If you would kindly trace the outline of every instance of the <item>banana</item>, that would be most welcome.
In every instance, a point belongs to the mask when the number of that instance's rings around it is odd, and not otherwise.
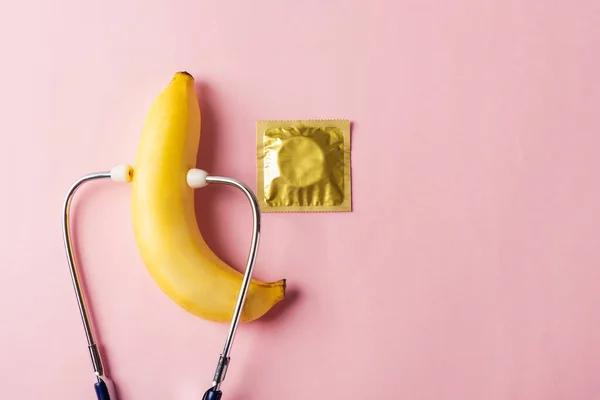
[[[133,230],[138,250],[149,274],[163,292],[173,301],[187,311],[206,320],[218,322],[227,322],[231,320],[243,275],[221,260],[207,245],[197,225],[194,203],[194,190],[189,187],[186,181],[187,172],[195,167],[200,138],[201,116],[194,89],[194,78],[186,72],[178,72],[153,102],[144,122],[133,171],[131,201]],[[285,297],[285,280],[269,283],[252,279],[240,320],[247,322],[261,317]]]

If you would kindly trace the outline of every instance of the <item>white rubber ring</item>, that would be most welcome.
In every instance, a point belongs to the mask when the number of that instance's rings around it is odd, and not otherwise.
[[[207,185],[207,180],[208,174],[206,171],[198,169],[190,169],[187,174],[186,178],[188,186],[194,189],[203,187]]]
[[[133,175],[133,168],[129,165],[124,164],[122,165],[118,165],[112,168],[110,172],[111,178],[113,181],[126,183],[131,182]]]

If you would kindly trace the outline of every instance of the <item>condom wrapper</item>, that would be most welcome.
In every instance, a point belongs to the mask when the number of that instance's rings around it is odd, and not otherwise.
[[[257,121],[257,197],[262,212],[342,212],[351,211],[350,120],[296,120],[292,121]]]

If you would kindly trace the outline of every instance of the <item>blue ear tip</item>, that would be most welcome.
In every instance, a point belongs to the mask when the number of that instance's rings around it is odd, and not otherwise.
[[[101,381],[96,383],[94,385],[97,397],[98,400],[112,400],[109,393],[108,388],[105,382]]]
[[[212,388],[205,393],[203,400],[221,400],[222,394],[222,392],[221,391],[217,391]]]

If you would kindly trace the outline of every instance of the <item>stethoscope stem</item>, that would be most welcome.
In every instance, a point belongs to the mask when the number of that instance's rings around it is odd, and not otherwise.
[[[104,370],[102,360],[96,343],[87,308],[74,258],[71,234],[70,225],[70,209],[73,197],[77,190],[85,183],[93,180],[111,178],[110,172],[102,172],[87,175],[82,177],[73,184],[68,192],[64,202],[63,213],[63,238],[72,282],[87,341],[89,353],[91,358],[96,377],[99,383],[104,375]]]
[[[251,206],[253,218],[253,227],[252,240],[248,257],[245,271],[238,297],[223,350],[219,358],[213,380],[213,389],[218,392],[221,384],[225,378],[229,362],[232,345],[240,320],[243,307],[245,302],[255,263],[258,248],[260,233],[260,211],[257,199],[253,192],[244,184],[236,180],[229,178],[217,176],[208,176],[206,180],[208,184],[223,184],[233,186],[237,188],[243,192],[247,198]]]
[[[110,178],[117,181],[127,181],[131,176],[129,166],[119,166],[108,172],[103,172],[86,175],[77,180],[70,188],[64,201],[63,214],[63,240],[72,281],[93,367],[96,378],[95,389],[98,400],[116,400],[111,381],[104,376],[104,368],[101,355],[97,345],[85,298],[82,290],[73,250],[73,244],[70,227],[70,209],[73,198],[76,192],[83,184],[94,180]],[[253,218],[253,228],[252,241],[245,271],[226,340],[218,361],[213,379],[212,386],[204,395],[204,400],[220,400],[222,395],[220,387],[225,377],[229,363],[232,345],[235,337],[251,280],[251,276],[254,268],[260,236],[260,209],[255,195],[247,186],[240,182],[231,178],[216,176],[207,176],[204,171],[194,170],[190,172],[199,172],[204,179],[188,181],[191,187],[201,187],[206,184],[222,184],[232,186],[242,191],[250,202]]]

